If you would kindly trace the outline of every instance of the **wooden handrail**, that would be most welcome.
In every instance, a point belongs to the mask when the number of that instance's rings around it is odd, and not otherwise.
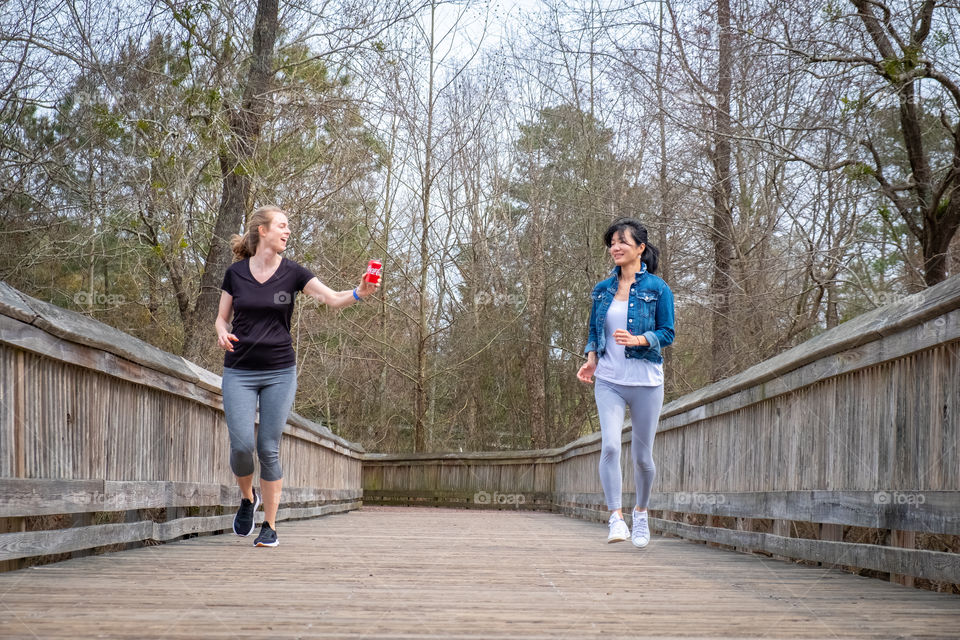
[[[960,535],[960,329],[960,275],[919,293],[858,317],[762,363],[665,405],[654,446],[659,478],[651,499],[652,527],[666,533],[780,555],[831,563],[845,552],[853,555],[847,565],[887,571],[902,581],[901,574],[960,582],[960,554],[900,547],[917,545],[917,535]],[[604,521],[607,514],[597,472],[601,443],[597,432],[555,449],[537,451],[364,455],[364,499],[366,503],[450,505],[486,508],[544,509]],[[876,551],[877,545],[843,542],[844,527],[867,528],[897,551]],[[630,424],[622,429],[625,505],[633,498],[629,456]],[[822,544],[794,542],[804,536]]]
[[[14,569],[52,554],[83,554],[92,548],[229,530],[239,495],[229,464],[219,376],[86,316],[31,298],[0,281],[0,388],[5,399],[0,414],[0,570]],[[296,414],[290,414],[281,446],[283,459],[297,460],[285,469],[286,486],[278,519],[309,517],[360,507],[363,448]],[[150,522],[137,521],[150,512]],[[72,525],[63,529],[64,518]]]

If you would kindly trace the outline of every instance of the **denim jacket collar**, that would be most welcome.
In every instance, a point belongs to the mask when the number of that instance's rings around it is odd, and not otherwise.
[[[617,264],[610,272],[613,277],[611,285],[616,285],[619,281],[621,271],[621,267]],[[641,270],[635,273],[635,282],[639,282],[639,281],[643,275],[647,274],[647,267],[646,263],[641,263]]]

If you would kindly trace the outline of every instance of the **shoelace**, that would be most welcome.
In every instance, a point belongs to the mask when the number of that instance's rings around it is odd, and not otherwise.
[[[647,517],[637,515],[635,514],[633,532],[639,537],[644,537],[649,538],[649,530]]]

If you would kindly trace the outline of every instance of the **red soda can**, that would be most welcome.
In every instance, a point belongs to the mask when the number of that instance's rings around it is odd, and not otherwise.
[[[370,259],[368,265],[366,272],[364,276],[364,280],[370,283],[375,284],[379,282],[382,274],[382,262],[378,259]]]

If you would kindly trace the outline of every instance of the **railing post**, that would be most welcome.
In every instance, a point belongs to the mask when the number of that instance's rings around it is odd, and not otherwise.
[[[791,524],[789,520],[775,519],[773,522],[772,534],[783,537],[790,537],[791,529]],[[786,561],[793,560],[785,556],[773,555],[772,558]]]
[[[843,525],[828,523],[820,523],[820,539],[826,541],[837,541],[839,542],[843,540]],[[835,566],[831,563],[826,563],[827,566]],[[819,565],[824,567],[825,563],[820,562]]]
[[[25,413],[26,400],[25,395],[25,355],[23,351],[17,349],[15,360],[16,371],[14,385],[14,477],[21,478],[26,477],[26,466],[25,443],[26,436]]]
[[[893,546],[914,549],[916,544],[916,532],[912,531],[896,530],[894,529],[890,531],[886,541],[888,545]],[[890,581],[904,586],[913,587],[915,580],[913,576],[891,573],[890,576]]]
[[[744,531],[749,532],[753,530],[753,519],[745,517],[736,517],[736,523],[737,531]],[[736,547],[736,551],[749,553],[755,550],[748,547]]]

